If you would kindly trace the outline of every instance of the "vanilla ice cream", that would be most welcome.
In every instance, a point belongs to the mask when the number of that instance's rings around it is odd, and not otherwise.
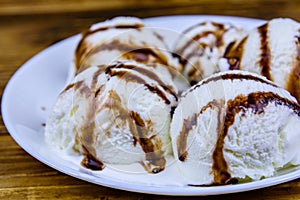
[[[223,55],[227,46],[231,43],[237,41],[243,34],[243,30],[232,25],[228,23],[219,23],[208,21],[193,26],[184,31],[178,40],[175,45],[175,52],[181,59],[181,63],[183,66],[183,75],[193,84],[197,83],[200,80],[213,74],[214,73],[219,72],[218,63],[219,60]]]
[[[170,153],[171,145],[169,131],[172,112],[177,103],[177,91],[172,81],[172,77],[166,73],[160,74],[155,72],[155,70],[162,71],[167,69],[159,63],[152,66],[147,66],[143,64],[132,61],[119,61],[106,66],[95,66],[89,67],[78,74],[73,81],[60,95],[47,121],[46,126],[45,136],[47,143],[59,151],[69,154],[73,154],[77,152],[85,156],[81,165],[91,169],[101,169],[107,164],[124,164],[141,163],[145,170],[151,173],[156,173],[164,170],[166,163],[166,155]]]
[[[222,70],[237,69],[253,72],[263,75],[270,80],[273,81],[280,86],[286,89],[300,101],[300,76],[299,72],[300,68],[300,24],[293,20],[286,18],[277,18],[270,21],[259,27],[254,29],[246,36],[238,42],[228,47],[223,59],[220,60],[220,67]]]
[[[295,98],[287,92],[262,76],[252,73],[235,70],[224,73],[219,73],[203,80],[184,93],[179,104],[174,113],[170,131],[175,159],[183,179],[190,185],[214,185],[234,183],[247,180],[257,180],[267,177],[273,176],[276,171],[287,166],[300,164],[300,107]]]
[[[159,34],[155,28],[147,27],[144,25],[141,19],[133,17],[117,17],[112,19],[92,25],[86,32],[82,34],[82,37],[77,47],[75,55],[75,68],[77,73],[92,65],[106,65],[110,64],[114,61],[121,60],[134,60],[140,63],[148,64],[159,63],[170,68],[171,72],[180,69],[181,65],[179,63],[178,59],[173,57],[164,41],[164,38]]]

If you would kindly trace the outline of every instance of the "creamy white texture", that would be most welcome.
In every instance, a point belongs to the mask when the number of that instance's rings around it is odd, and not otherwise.
[[[180,69],[180,66],[177,59],[172,57],[170,50],[165,43],[163,37],[159,35],[156,28],[146,27],[139,18],[129,17],[119,17],[92,25],[88,31],[84,34],[77,48],[77,51],[75,57],[77,71],[83,68],[93,65],[111,64],[115,61],[122,60],[135,60],[135,61],[147,64],[159,63],[169,66],[175,70]]]
[[[93,96],[86,97],[81,94],[79,90],[74,87],[70,87],[69,89],[65,90],[60,94],[55,103],[47,119],[45,130],[45,139],[50,146],[55,149],[60,151],[64,151],[70,154],[74,153],[74,150],[82,152],[81,147],[77,145],[75,139],[77,134],[73,131],[78,128],[78,124],[80,120],[85,118],[86,108],[90,102],[89,99]],[[92,85],[92,80],[93,74],[97,72],[98,68],[97,67],[93,67],[88,70],[84,71],[74,78],[69,85],[76,84],[74,83],[83,81],[87,85]],[[105,77],[99,80],[98,84],[104,84],[105,80]]]
[[[263,25],[252,30],[243,38],[229,49],[228,48],[226,55],[219,62],[220,69],[223,71],[231,69],[237,69],[244,70],[260,74],[267,77],[269,80],[273,81],[280,86],[286,89],[299,100],[299,92],[297,88],[299,87],[298,79],[299,61],[299,52],[300,24],[293,20],[286,18],[277,18],[269,21]]]
[[[147,139],[159,138],[159,145],[162,145],[163,156],[167,156],[170,147],[169,132],[170,115],[177,99],[156,81],[144,74],[130,69],[114,68],[115,72],[126,73],[122,77],[108,75],[107,71],[97,77],[97,85],[92,88],[93,74],[102,67],[92,67],[79,73],[75,80],[71,84],[83,81],[89,88],[88,93],[95,96],[84,97],[81,92],[71,87],[60,96],[47,123],[46,132],[46,138],[50,145],[70,155],[77,151],[84,155],[86,150],[82,149],[82,143],[77,141],[76,137],[81,137],[82,121],[92,115],[97,127],[92,131],[96,134],[90,148],[94,150],[93,155],[106,164],[114,164],[116,168],[143,162],[148,171],[159,170],[146,159],[147,154],[134,138],[130,123],[127,119],[132,118],[132,113],[137,113],[144,122],[151,121],[155,122],[148,130]],[[256,180],[264,176],[271,176],[288,163],[298,165],[300,162],[300,158],[297,149],[299,133],[293,130],[299,128],[296,124],[300,124],[299,119],[291,113],[289,108],[270,102],[264,109],[264,113],[257,115],[250,110],[238,113],[228,131],[223,148],[223,153],[228,165],[231,176],[243,179],[249,177]],[[182,182],[192,184],[209,184],[215,182],[212,173],[213,153],[219,137],[216,130],[220,128],[218,118],[222,118],[225,111],[222,107],[229,99],[233,99],[239,94],[247,95],[252,92],[273,92],[294,101],[287,92],[278,89],[272,84],[257,84],[256,81],[237,80],[231,81],[225,80],[206,84],[194,90],[192,89],[184,95],[173,119],[172,137],[182,130],[183,125],[182,121],[188,118],[200,108],[210,103],[212,104],[197,117],[197,126],[192,128],[187,139],[189,146],[188,155],[184,163],[178,162],[184,178]],[[96,32],[85,38],[85,42],[90,45],[91,49],[95,49],[100,42],[109,42],[101,47],[101,51],[88,54],[84,60],[83,65],[101,65],[105,67],[115,65],[115,60],[119,60],[126,65],[133,65],[137,68],[153,71],[163,82],[166,87],[177,93],[172,75],[172,71],[180,70],[177,59],[173,58],[163,42],[153,31],[147,31],[139,19],[120,18],[94,25],[90,28],[91,32],[102,29],[101,34]],[[190,58],[185,70],[189,69],[189,64],[200,62],[207,67],[199,78],[206,77],[218,71],[220,66],[224,70],[228,70],[229,66],[227,59],[221,59],[224,65],[216,66],[220,56],[225,53],[225,47],[241,35],[234,27],[223,34],[224,45],[219,48],[215,46],[217,38],[211,34],[201,40],[201,44],[213,45],[215,47],[201,49],[205,56],[202,57],[198,55]],[[260,36],[256,29],[250,34],[244,46],[252,47],[243,50],[252,56],[242,58],[241,63],[259,62],[256,58],[262,53],[258,41]],[[127,56],[126,47],[132,48],[132,45],[147,47],[153,42],[153,51],[162,56],[151,56],[146,59],[145,55],[138,54]],[[155,91],[151,93],[149,87],[133,81],[126,81],[126,74],[132,74],[139,77],[151,86],[157,86],[170,101],[170,104]],[[122,61],[126,59],[130,60],[138,57],[142,63],[149,62],[150,66],[146,66],[134,62]],[[186,54],[192,53],[197,46],[192,45],[184,50]],[[97,112],[90,114],[86,113],[95,105]],[[255,65],[252,69],[258,74],[262,70]],[[178,155],[178,151],[174,147],[174,156]],[[117,104],[123,108],[114,110]],[[124,116],[122,109],[128,110]],[[192,34],[205,30],[199,29]],[[120,29],[115,27],[120,25],[124,26]],[[125,28],[137,25],[136,28]],[[121,50],[116,47],[120,44]],[[266,125],[261,121],[269,122]],[[276,134],[279,129],[281,134]],[[278,146],[273,146],[276,141]],[[188,76],[186,70],[184,74]],[[154,134],[159,132],[159,136]],[[135,169],[130,169],[133,173]],[[220,76],[216,75],[209,78]],[[214,66],[210,66],[213,62]]]
[[[288,164],[299,164],[300,153],[297,142],[300,142],[300,119],[299,114],[300,108],[295,99],[286,91],[276,86],[262,77],[252,73],[237,71],[232,71],[225,73],[217,74],[200,82],[184,94],[178,106],[175,110],[171,127],[171,133],[174,155],[177,162],[178,166],[187,182],[200,185],[211,184],[223,184],[236,178],[241,179],[249,178],[253,180],[258,180],[264,177],[270,177],[279,169]],[[290,141],[293,136],[296,141]],[[224,173],[228,177],[222,177]]]
[[[45,133],[47,142],[52,146],[58,150],[72,154],[75,150],[82,154],[95,158],[94,161],[111,164],[123,164],[142,163],[146,170],[152,173],[156,173],[164,169],[166,165],[165,156],[170,153],[171,147],[169,133],[169,129],[172,109],[177,103],[176,88],[171,83],[172,76],[165,73],[164,75],[156,74],[155,69],[161,72],[166,69],[158,64],[155,67],[147,66],[135,62],[123,61],[109,65],[104,71],[102,67],[90,67],[80,73],[75,77],[74,82],[65,89],[59,97],[48,119]]]
[[[182,58],[183,70],[184,75],[191,83],[195,83],[202,79],[207,77],[215,73],[220,71],[218,65],[219,59],[224,53],[226,48],[229,44],[238,40],[243,34],[243,30],[232,25],[228,23],[219,23],[208,21],[203,23],[195,25],[187,29],[181,36],[175,44],[175,52]]]

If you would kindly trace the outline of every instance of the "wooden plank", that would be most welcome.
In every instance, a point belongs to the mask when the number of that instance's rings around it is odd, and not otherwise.
[[[8,0],[0,2],[0,16],[34,15],[59,14],[93,13],[99,16],[111,17],[115,15],[127,15],[148,16],[163,15],[186,14],[213,14],[234,15],[269,18],[279,16],[291,17],[299,19],[299,11],[300,7],[299,2],[286,0],[267,0],[262,2],[258,0],[248,1],[225,1],[217,0],[213,1],[209,0],[197,0],[193,1],[183,0],[148,1],[130,0],[131,1],[113,0],[109,1],[87,0],[83,1],[67,0],[62,1],[58,0],[42,1],[37,0],[21,1],[9,1]]]

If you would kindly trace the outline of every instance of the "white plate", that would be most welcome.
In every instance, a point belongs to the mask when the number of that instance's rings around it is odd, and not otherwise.
[[[66,158],[60,157],[56,154],[44,144],[43,123],[45,123],[46,115],[58,94],[63,87],[67,78],[68,69],[72,60],[74,50],[81,36],[77,35],[60,42],[46,49],[35,56],[27,62],[16,72],[7,85],[3,95],[2,106],[2,113],[4,122],[11,135],[20,146],[30,154],[42,162],[62,172],[80,179],[97,184],[114,188],[138,192],[169,195],[207,195],[231,193],[251,190],[265,187],[289,181],[300,177],[300,170],[296,169],[284,172],[280,175],[259,181],[234,185],[205,187],[194,187],[183,185],[176,177],[177,172],[175,167],[171,165],[166,170],[161,173],[153,175],[145,173],[126,173],[109,167],[100,172],[94,172],[81,168],[79,164]],[[150,26],[160,27],[174,31],[180,32],[190,26],[203,20],[212,20],[222,22],[230,22],[248,29],[263,23],[263,20],[217,16],[172,16],[170,17],[161,17],[145,19],[145,22]],[[168,36],[170,44],[172,38]]]

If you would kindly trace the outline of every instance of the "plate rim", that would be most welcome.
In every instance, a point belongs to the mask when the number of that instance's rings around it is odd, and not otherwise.
[[[59,47],[61,45],[70,42],[76,42],[79,38],[79,33],[70,37],[61,40],[43,49],[31,57],[20,66],[9,79],[3,91],[1,104],[2,120],[9,134],[20,147],[40,162],[44,163],[48,166],[65,174],[84,181],[103,186],[132,192],[136,192],[148,194],[152,194],[176,196],[199,196],[214,195],[234,193],[248,191],[272,186],[294,180],[300,177],[300,169],[286,174],[257,181],[232,185],[205,187],[195,187],[165,186],[153,185],[127,184],[130,186],[120,185],[121,181],[110,180],[92,175],[86,174],[71,168],[68,168],[64,166],[58,166],[54,163],[50,162],[39,153],[31,150],[29,145],[22,142],[17,132],[10,122],[9,119],[9,112],[6,106],[9,102],[8,95],[13,84],[15,84],[19,77],[30,67],[32,62],[38,57],[42,56],[47,52]],[[247,20],[261,22],[265,21],[260,19],[235,16],[211,15],[172,15],[168,16],[159,16],[147,18],[143,18],[144,22],[164,19],[165,20],[171,19],[175,20],[179,18],[194,18],[207,19],[205,18],[215,19],[220,18],[232,20]]]

